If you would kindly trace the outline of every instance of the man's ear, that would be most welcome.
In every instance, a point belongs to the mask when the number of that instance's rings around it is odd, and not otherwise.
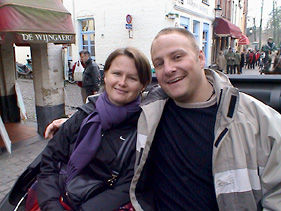
[[[202,68],[206,67],[205,66],[206,59],[204,54],[202,50],[200,50],[199,53],[198,57],[199,59],[201,69]]]

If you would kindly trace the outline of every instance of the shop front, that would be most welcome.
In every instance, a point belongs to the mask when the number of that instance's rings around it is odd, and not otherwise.
[[[64,114],[63,64],[62,59],[62,44],[71,44],[75,42],[75,33],[72,22],[71,15],[65,8],[60,0],[0,0],[0,93],[0,115],[4,123],[20,121],[20,112],[15,87],[16,81],[15,46],[30,46],[32,60],[33,78],[35,93],[35,102],[38,130],[38,134],[43,134],[45,128],[48,123]]]
[[[225,51],[230,47],[234,49],[235,49],[235,40],[240,38],[242,35],[241,29],[239,27],[232,23],[228,20],[221,17],[216,17],[216,18],[213,25],[214,29],[213,31],[214,33],[214,37],[213,35],[214,41],[214,51],[212,61],[215,61],[217,56],[218,56],[219,51]]]

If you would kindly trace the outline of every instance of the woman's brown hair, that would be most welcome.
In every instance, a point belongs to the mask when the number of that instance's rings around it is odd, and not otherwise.
[[[118,56],[123,55],[128,56],[128,57],[133,59],[137,70],[141,85],[142,84],[145,88],[151,81],[151,67],[149,61],[145,55],[142,52],[135,48],[131,47],[127,47],[125,48],[121,48],[117,49],[110,54],[107,59],[105,63],[104,70],[105,72],[108,71],[114,59]]]

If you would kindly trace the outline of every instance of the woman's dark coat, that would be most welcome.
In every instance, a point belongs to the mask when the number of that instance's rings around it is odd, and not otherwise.
[[[95,107],[96,96],[88,99],[90,102],[80,107],[76,113],[67,121],[63,124],[58,132],[49,142],[42,155],[41,168],[41,172],[38,177],[38,199],[41,210],[64,210],[59,201],[61,194],[59,180],[60,166],[67,164],[79,131],[80,126],[84,118],[89,114],[93,112]],[[139,113],[138,113],[132,118],[117,127],[103,133],[102,138],[101,145],[92,161],[88,164],[83,172],[92,176],[97,179],[102,179],[106,181],[111,178],[111,173],[116,156],[124,140],[130,132],[135,131]],[[89,200],[81,206],[81,210],[112,210],[117,209],[121,206],[129,202],[129,186],[134,173],[135,153],[135,142],[131,145],[131,149],[127,156],[120,173],[119,178],[114,187],[114,189],[108,189]]]

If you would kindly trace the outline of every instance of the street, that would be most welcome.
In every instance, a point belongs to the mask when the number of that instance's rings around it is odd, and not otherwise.
[[[33,84],[33,80],[27,79],[18,79],[17,82],[20,88],[21,94],[22,94],[25,107],[27,114],[28,119],[26,120],[36,122],[35,101]],[[65,111],[66,115],[70,114],[74,112],[76,107],[82,105],[82,99],[80,91],[80,87],[79,87],[75,84],[71,84],[66,82],[65,85]]]

